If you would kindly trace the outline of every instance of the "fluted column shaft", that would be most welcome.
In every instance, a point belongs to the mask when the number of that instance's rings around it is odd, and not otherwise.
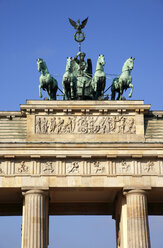
[[[45,191],[39,190],[30,190],[25,193],[24,194],[23,217],[22,239],[22,248],[47,248],[48,240],[47,241],[48,223],[47,195]]]
[[[126,193],[127,213],[127,227],[128,247],[131,248],[150,248],[149,228],[148,223],[147,202],[147,196],[145,191],[141,190],[132,190],[127,193]]]

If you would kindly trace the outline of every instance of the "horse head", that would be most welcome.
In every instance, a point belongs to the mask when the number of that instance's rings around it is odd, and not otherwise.
[[[98,60],[99,64],[103,66],[105,65],[105,59],[104,55],[100,54],[102,55],[99,55]]]
[[[72,68],[72,57],[67,57],[66,70],[67,71],[71,72]]]
[[[134,63],[135,58],[129,57],[131,58],[127,59],[123,66],[122,71],[127,71],[127,70],[131,71],[133,69]]]
[[[41,71],[43,71],[47,73],[48,73],[48,71],[45,61],[43,59],[39,58],[38,60],[37,58],[37,64],[39,73]]]

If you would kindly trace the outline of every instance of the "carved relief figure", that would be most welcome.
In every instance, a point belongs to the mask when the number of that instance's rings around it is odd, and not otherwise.
[[[41,125],[41,118],[38,118],[38,121],[36,123],[36,133],[41,133],[42,130]]]
[[[130,166],[126,161],[122,161],[121,163],[122,171],[127,172],[128,172]]]
[[[64,119],[59,117],[58,120],[56,128],[57,126],[57,132],[58,134],[62,133],[62,128],[64,123]]]
[[[25,165],[25,161],[23,161],[20,163],[20,167],[18,168],[18,172],[21,173],[27,173],[29,171],[29,167]]]
[[[80,117],[77,122],[78,123],[77,127],[78,125],[78,132],[81,133],[88,133],[88,124],[87,117],[83,116],[84,117]]]
[[[79,169],[80,165],[79,167],[79,162],[75,162],[77,161],[73,162],[72,163],[68,170],[68,173],[79,173]]]
[[[104,172],[105,168],[99,161],[95,161],[94,163],[93,161],[93,164],[95,168],[95,172],[96,174],[100,174]]]
[[[76,122],[75,124],[75,119],[70,117],[68,117],[68,119],[64,126],[64,133],[73,133],[75,128]]]
[[[152,171],[154,166],[154,162],[150,161],[149,162],[145,164],[144,169],[147,173],[148,172]]]
[[[53,133],[55,131],[56,125],[56,118],[54,117],[50,119],[50,123],[49,128],[50,133]]]
[[[54,173],[55,171],[53,164],[53,162],[46,162],[45,166],[44,164],[43,172],[50,173]]]
[[[42,123],[42,132],[44,133],[48,133],[48,127],[49,129],[48,121],[44,116]]]
[[[134,124],[134,118],[130,117],[129,118],[125,118],[125,126],[124,133],[135,133],[136,131],[136,126]]]

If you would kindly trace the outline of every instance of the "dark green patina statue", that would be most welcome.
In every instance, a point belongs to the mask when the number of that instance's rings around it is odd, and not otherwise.
[[[87,24],[88,18],[88,17],[80,23],[80,18],[77,22],[77,23],[71,19],[69,17],[69,21],[72,26],[77,30],[74,35],[75,42],[76,40],[79,44],[79,51],[81,51],[81,41],[82,43],[85,39],[85,35],[82,31],[82,30],[85,26]]]
[[[104,91],[105,87],[106,77],[104,72],[104,68],[105,62],[104,55],[99,55],[97,62],[96,71],[93,77],[92,76],[92,64],[91,59],[87,59],[87,61],[88,62],[84,61],[85,54],[80,52],[74,58],[70,57],[67,58],[66,71],[63,77],[62,83],[63,87],[63,95],[64,93],[63,99],[66,100],[98,100],[103,98]],[[79,61],[77,58],[79,55]]]
[[[111,100],[115,100],[116,91],[118,94],[117,100],[122,100],[123,91],[129,89],[127,88],[131,88],[131,90],[129,94],[129,97],[131,97],[133,92],[133,88],[132,79],[131,75],[130,75],[134,65],[134,62],[135,58],[129,57],[131,58],[127,59],[123,66],[121,75],[113,80],[111,87],[111,92],[112,92],[111,96]]]
[[[79,51],[76,56],[67,58],[66,69],[62,80],[63,92],[59,89],[57,81],[49,74],[48,69],[44,60],[39,58],[37,61],[38,67],[38,71],[41,72],[39,90],[39,94],[42,98],[41,89],[46,90],[50,100],[56,100],[56,93],[58,89],[63,93],[63,100],[100,100],[104,99],[104,93],[111,87],[111,100],[115,100],[116,92],[118,93],[117,100],[122,100],[123,91],[130,87],[131,89],[129,96],[130,97],[132,96],[133,88],[131,73],[134,63],[134,58],[130,57],[123,65],[122,72],[118,77],[114,79],[111,86],[105,91],[106,79],[106,75],[104,71],[105,61],[104,55],[100,54],[97,60],[96,70],[93,76],[92,71],[92,62],[90,58],[86,58],[86,54],[83,52],[81,52],[81,44],[85,39],[85,35],[82,30],[86,26],[88,19],[87,18],[81,22],[79,20],[76,22],[69,18],[69,22],[75,29],[74,40],[78,43],[79,47]]]
[[[38,71],[41,72],[40,80],[39,91],[39,95],[41,99],[42,97],[41,89],[46,90],[49,97],[49,100],[56,100],[56,93],[58,88],[58,84],[57,80],[52,77],[49,72],[46,64],[44,60],[40,58],[38,60],[37,58]]]
[[[86,18],[83,22],[82,20],[81,24],[79,19],[77,23],[76,22],[69,18],[69,21],[73,27],[77,30],[74,35],[74,39],[78,42],[79,46],[79,51],[75,57],[74,58],[70,57],[67,58],[66,71],[63,77],[62,83],[63,87],[63,95],[64,93],[63,99],[67,100],[71,100],[75,99],[80,100],[95,100],[102,99],[103,97],[105,86],[106,81],[106,77],[104,72],[104,68],[105,62],[104,55],[99,55],[99,57],[97,61],[96,71],[93,77],[92,74],[92,62],[90,58],[88,58],[86,62],[85,59],[86,54],[83,52],[81,52],[81,42],[83,42],[85,38],[85,36],[82,30],[85,26],[88,20],[88,18]]]

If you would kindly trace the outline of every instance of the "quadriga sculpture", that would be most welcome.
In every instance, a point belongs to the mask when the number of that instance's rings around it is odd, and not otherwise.
[[[49,72],[46,64],[44,60],[40,58],[38,60],[37,58],[38,71],[41,72],[40,80],[39,91],[39,95],[41,99],[42,97],[41,89],[46,90],[49,97],[49,100],[56,100],[56,93],[58,88],[58,84],[57,80],[52,77]]]
[[[62,83],[63,87],[63,95],[64,93],[63,99],[66,100],[93,100],[93,99],[97,100],[101,100],[103,97],[106,81],[106,77],[104,71],[105,60],[104,55],[99,55],[97,62],[96,69],[93,79],[92,76],[92,64],[91,59],[87,59],[87,63],[84,59],[85,57],[85,53],[83,53],[79,52],[74,58],[70,57],[67,58],[66,71],[63,77]]]
[[[64,73],[62,82],[63,90],[63,100],[71,100],[76,99],[76,77],[74,75],[73,70],[73,66],[72,68],[73,62],[72,57],[68,57],[67,59],[66,70],[65,75]]]
[[[104,72],[104,70],[105,60],[104,55],[99,55],[97,62],[96,69],[95,73],[92,80],[92,85],[94,93],[94,98],[95,100],[99,100],[103,98],[105,86],[106,84],[106,76]]]
[[[118,94],[117,100],[121,100],[122,99],[123,91],[129,89],[127,88],[131,88],[130,92],[128,96],[131,97],[133,92],[133,88],[132,79],[131,75],[130,75],[134,65],[134,62],[135,58],[129,57],[131,58],[127,59],[123,66],[121,75],[113,80],[111,87],[111,92],[112,92],[111,96],[111,100],[115,100],[116,91]]]

